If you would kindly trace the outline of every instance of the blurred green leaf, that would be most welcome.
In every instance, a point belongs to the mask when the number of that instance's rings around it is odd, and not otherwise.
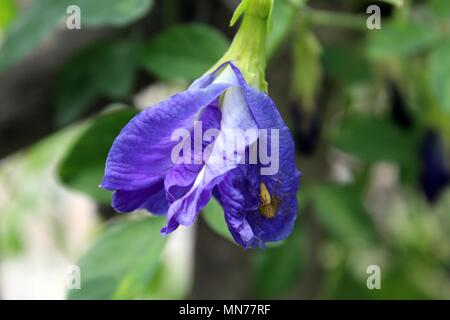
[[[405,299],[438,299],[443,297],[442,293],[438,294],[429,289],[432,287],[427,281],[436,269],[424,265],[423,261],[416,260],[414,257],[399,254],[390,256],[390,263],[386,266],[381,266],[381,290],[368,290],[366,283],[368,275],[361,270],[360,274],[356,275],[349,262],[340,265],[337,269],[332,272],[327,274],[328,279],[324,282],[329,286],[325,295],[324,299],[382,299],[386,300]],[[434,291],[444,291],[442,289]],[[331,281],[333,276],[335,279]]]
[[[431,0],[430,2],[430,6],[434,13],[439,17],[445,18],[450,16],[450,1],[446,0]]]
[[[288,0],[280,0],[274,2],[274,5],[272,13],[272,21],[267,39],[267,53],[269,57],[273,55],[279,47],[288,34],[291,28],[294,21],[294,18],[299,9],[294,3]]]
[[[94,0],[96,1],[88,0],[73,0],[71,4],[75,4],[81,7],[81,18],[82,24],[90,27],[113,26],[120,27],[136,20],[142,17],[152,8],[154,1],[152,0]]]
[[[260,298],[267,299],[276,298],[285,293],[294,286],[301,273],[304,269],[307,255],[307,244],[305,235],[301,229],[297,226],[292,233],[283,244],[276,247],[266,249],[255,252],[253,264],[255,269],[254,274],[254,280],[255,294]]]
[[[91,196],[97,201],[101,203],[107,204],[111,202],[111,192],[102,189],[98,187],[102,180],[106,158],[114,140],[125,125],[137,112],[131,109],[121,110],[122,111],[113,112],[100,116],[89,125],[73,144],[67,152],[59,165],[59,176],[62,182],[69,187],[78,190]]]
[[[450,115],[450,45],[450,41],[442,43],[433,50],[430,55],[429,60],[429,75],[431,83],[431,90],[438,103],[440,109]]]
[[[33,1],[29,8],[22,13],[14,20],[6,31],[5,39],[0,51],[0,70],[5,69],[23,58],[34,48],[35,48],[46,35],[55,28],[60,19],[65,13],[70,0],[40,0]]]
[[[56,239],[59,231],[58,223],[64,210],[60,205],[71,198],[69,193],[58,184],[55,178],[55,169],[59,160],[63,155],[68,145],[74,141],[86,125],[77,125],[52,134],[26,150],[21,151],[4,159],[0,163],[0,213],[0,242],[1,246],[0,259],[20,251],[28,238],[25,221],[29,216],[46,221],[51,221],[54,225],[47,236],[51,239]],[[66,239],[63,234],[63,239],[58,238],[58,244],[63,244]]]
[[[393,21],[395,22],[387,23],[381,29],[371,33],[372,37],[370,39],[368,46],[368,54],[370,58],[378,59],[382,59],[400,57],[408,55],[416,54],[423,50],[428,48],[438,41],[439,35],[438,30],[433,25],[414,22]]]
[[[153,4],[153,0],[129,0],[127,1],[119,0],[35,0],[24,12],[15,19],[7,30],[4,43],[0,52],[0,71],[16,63],[32,51],[51,31],[55,29],[58,23],[67,15],[66,11],[68,6],[72,5],[76,5],[80,6],[81,12],[81,27],[120,26],[129,23],[142,16],[148,12]]]
[[[0,0],[0,31],[4,30],[4,28],[8,26],[14,18],[17,12],[17,9],[14,0]]]
[[[209,70],[223,54],[228,46],[228,41],[220,32],[206,25],[198,24],[190,24],[186,25],[180,25],[169,28],[146,43],[142,51],[141,60],[142,65],[150,72],[162,79],[169,80],[175,80],[179,79],[188,80],[192,80],[200,76]]]
[[[127,95],[132,89],[138,62],[138,44],[133,40],[117,40],[107,42],[99,43],[85,49],[66,65],[59,77],[58,83],[57,110],[57,123],[63,125],[75,120],[87,110],[92,102],[100,96],[106,96],[112,99],[118,99]]]
[[[324,291],[324,299],[379,299],[384,289],[384,282],[382,282],[382,290],[368,290],[366,283],[366,278],[370,275],[362,274],[360,278],[356,278],[347,264],[342,263],[336,268],[325,274],[326,279],[324,282],[325,287]]]
[[[301,98],[302,104],[307,111],[311,112],[315,108],[317,94],[320,88],[322,77],[322,72],[321,57],[322,49],[318,40],[312,32],[304,26],[299,31],[298,29],[293,48],[293,57],[294,61],[293,66],[293,82],[292,86],[293,90],[293,94]]]
[[[435,265],[431,265],[424,260],[420,261],[417,257],[411,256],[406,256],[401,253],[399,253],[393,266],[383,274],[383,286],[379,296],[383,299],[415,299],[420,300],[439,299],[444,297],[448,298],[448,295],[443,294],[444,290],[439,289],[439,285],[433,285],[438,288],[432,288],[429,281],[435,281],[435,273],[440,273]],[[443,281],[447,280],[445,277]]]
[[[164,223],[164,219],[150,217],[136,220],[125,220],[112,224],[97,240],[91,249],[80,259],[79,263],[81,278],[81,288],[70,290],[68,294],[68,299],[130,299],[145,298],[157,277],[161,251],[164,246],[165,240],[159,232]]]
[[[326,185],[320,185],[311,192],[311,196],[316,212],[318,218],[322,226],[328,230],[334,237],[350,246],[355,246],[355,244],[369,244],[376,238],[375,230],[371,221],[361,201],[362,197],[358,189],[350,186]]]
[[[349,44],[345,46],[341,45],[328,45],[324,47],[323,57],[324,61],[324,67],[327,73],[328,73],[334,78],[344,84],[349,85],[365,81],[371,78],[370,70],[370,66],[368,62],[357,45],[353,44]]]
[[[382,160],[393,161],[402,164],[407,165],[411,163],[411,156],[416,153],[416,138],[415,134],[403,130],[395,125],[387,119],[377,117],[361,116],[353,116],[344,121],[340,130],[337,134],[334,142],[337,147],[356,156],[362,160],[370,163]]]
[[[206,222],[211,228],[213,230],[220,235],[234,243],[234,240],[228,228],[227,224],[225,220],[224,212],[222,207],[216,199],[212,198],[202,212],[202,216]]]

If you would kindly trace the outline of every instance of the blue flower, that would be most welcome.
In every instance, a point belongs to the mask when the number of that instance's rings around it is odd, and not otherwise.
[[[445,164],[445,158],[441,138],[434,130],[428,130],[424,136],[421,148],[421,164],[420,181],[422,189],[429,203],[435,203],[439,198],[442,193],[450,184],[450,173]]]
[[[222,205],[229,230],[236,242],[245,248],[263,246],[267,242],[283,240],[291,233],[297,214],[297,195],[300,174],[295,166],[294,143],[289,131],[272,100],[262,91],[268,88],[263,76],[266,64],[265,49],[267,31],[274,0],[242,0],[231,20],[231,26],[243,15],[242,23],[230,47],[211,72],[197,80],[187,90],[143,111],[130,121],[116,139],[108,155],[102,187],[114,191],[112,205],[118,212],[129,212],[140,209],[167,216],[167,224],[161,231],[163,235],[171,233],[181,225],[188,226],[193,224],[201,211],[214,196]]]
[[[245,248],[262,246],[267,242],[283,240],[291,233],[297,214],[297,195],[300,174],[295,165],[294,143],[289,130],[280,115],[273,101],[266,94],[247,84],[238,67],[229,62],[218,67],[215,71],[196,80],[189,89],[141,112],[126,125],[114,142],[107,158],[104,178],[101,187],[114,191],[112,205],[118,212],[130,212],[137,209],[145,209],[155,214],[167,215],[167,225],[160,231],[165,235],[175,230],[179,225],[188,226],[193,224],[201,211],[214,195],[223,207],[228,228],[236,242]],[[173,152],[181,142],[172,135],[181,129],[195,136],[195,124],[201,121],[201,136],[214,129],[217,133],[214,139],[200,141],[200,148],[194,146],[187,140],[181,145],[183,149],[179,154],[180,161],[174,161]],[[270,150],[271,162],[250,159],[255,146],[265,146]],[[266,132],[268,136],[250,135],[245,137],[242,144],[229,148],[229,142],[236,140],[236,132],[252,132]],[[275,162],[275,172],[270,172]],[[278,141],[271,138],[275,135]]]

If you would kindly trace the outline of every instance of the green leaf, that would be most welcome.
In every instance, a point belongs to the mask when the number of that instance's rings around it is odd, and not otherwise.
[[[370,274],[365,273],[367,266],[372,263],[373,259],[369,259],[363,268],[352,265],[350,261],[354,260],[360,262],[368,259],[361,255],[357,257],[349,257],[336,268],[327,273],[324,283],[326,284],[324,299],[347,299],[370,300],[380,299],[383,300],[420,300],[439,299],[443,297],[440,285],[430,285],[430,278],[434,278],[441,271],[437,271],[438,267],[434,264],[425,263],[416,257],[400,252],[392,252],[388,257],[388,263],[384,263],[380,264],[381,272],[381,290],[368,290],[366,282]],[[442,281],[448,280],[443,277]],[[379,260],[376,263],[384,262]]]
[[[134,21],[142,17],[152,8],[154,1],[152,0],[129,0],[125,1],[121,0],[73,0],[73,4],[79,5],[81,10],[81,16],[82,26],[86,25],[90,27],[113,26],[119,27]]]
[[[127,0],[129,1],[118,0],[35,0],[28,9],[15,20],[13,22],[7,30],[4,43],[0,53],[0,70],[6,69],[19,61],[32,51],[49,33],[55,29],[57,25],[63,18],[67,16],[66,9],[71,5],[78,5],[81,10],[81,27],[121,26],[130,23],[146,14],[152,6],[153,0]]]
[[[448,18],[450,15],[450,1],[446,0],[431,0],[430,6],[433,11],[437,17],[444,18]]]
[[[0,14],[0,31],[4,30],[4,28],[8,26],[14,18],[16,14],[17,9],[14,0],[0,0],[0,9],[1,7]]]
[[[90,106],[94,100],[100,96],[104,96],[114,99],[118,99],[129,94],[133,86],[138,60],[138,46],[135,40],[115,40],[96,44],[85,49],[66,65],[59,77],[58,83],[57,110],[57,123],[64,125],[80,117]]]
[[[248,0],[242,0],[234,12],[232,17],[230,21],[230,25],[231,27],[235,25],[236,23],[244,13],[246,10],[248,6]]]
[[[281,245],[256,252],[253,258],[255,292],[259,298],[265,299],[278,298],[285,293],[295,285],[296,281],[303,271],[305,266],[307,253],[307,244],[305,234],[297,226],[292,234]]]
[[[267,39],[267,53],[269,57],[273,56],[283,41],[287,36],[291,28],[296,14],[299,10],[295,4],[290,1],[286,0],[279,0],[274,2],[274,5],[272,13],[272,21]]]
[[[317,94],[320,88],[322,77],[322,72],[321,57],[322,49],[320,43],[313,33],[304,26],[298,31],[293,48],[293,57],[294,61],[293,66],[293,81],[292,85],[294,94],[301,98],[302,105],[304,106],[307,111],[312,112],[315,106]]]
[[[0,164],[0,189],[4,200],[0,199],[0,240],[1,246],[0,259],[7,255],[19,252],[27,242],[28,237],[25,220],[31,216],[37,219],[50,222],[54,228],[50,228],[48,236],[63,247],[67,239],[63,234],[61,238],[61,228],[58,222],[61,217],[61,203],[70,202],[71,196],[55,179],[55,174],[57,163],[64,153],[68,145],[74,141],[85,127],[84,124],[64,129],[47,137],[26,150],[21,151],[3,159]]]
[[[121,111],[109,113],[101,116],[90,124],[73,144],[65,155],[59,166],[59,176],[62,182],[69,187],[78,190],[91,196],[98,202],[106,204],[110,203],[111,199],[111,192],[102,189],[98,187],[102,180],[106,158],[114,140],[125,125],[137,112],[131,109],[127,109]]]
[[[432,25],[413,22],[396,22],[387,24],[377,31],[373,32],[368,47],[368,54],[370,58],[378,59],[382,59],[400,57],[408,55],[416,54],[428,48],[438,41],[439,34],[436,28]]]
[[[4,42],[0,51],[0,71],[7,68],[26,56],[32,49],[36,47],[47,34],[54,29],[61,18],[65,14],[66,9],[70,2],[69,0],[40,0],[38,1],[33,1],[29,8],[14,20],[6,31]]]
[[[141,55],[141,62],[145,69],[162,79],[169,80],[175,80],[179,79],[188,80],[194,80],[209,70],[214,63],[223,55],[228,46],[228,42],[222,34],[214,29],[205,25],[199,24],[190,24],[186,25],[180,25],[169,28],[146,43]]]
[[[431,90],[438,103],[439,106],[442,111],[450,115],[450,59],[449,61],[450,53],[450,41],[441,44],[435,48],[432,52],[429,57],[429,76],[431,83]]]
[[[371,78],[370,69],[370,65],[365,57],[359,49],[357,44],[349,44],[345,46],[341,45],[331,45],[325,46],[323,54],[325,70],[334,78],[346,85],[349,85],[366,81]]]
[[[345,151],[353,154],[362,160],[370,163],[382,160],[392,161],[407,165],[411,163],[411,156],[415,154],[417,141],[415,135],[403,130],[395,125],[387,119],[365,116],[353,116],[345,121],[337,135],[334,142],[337,147]]]
[[[147,297],[152,286],[157,278],[160,261],[160,254],[165,242],[159,231],[165,222],[164,219],[148,217],[143,219],[121,221],[113,224],[99,237],[93,246],[80,260],[78,264],[80,271],[81,289],[73,289],[68,292],[68,299],[134,299]]]
[[[227,224],[225,220],[224,212],[222,207],[216,199],[212,198],[202,212],[202,216],[206,222],[211,228],[213,230],[218,234],[231,241],[235,243],[233,238],[228,228]]]
[[[333,185],[322,185],[315,188],[311,195],[313,201],[317,216],[322,226],[328,230],[331,235],[350,246],[354,246],[356,243],[363,244],[371,244],[375,239],[376,235],[373,227],[373,223],[370,219],[361,201],[361,195],[359,190],[354,187]]]

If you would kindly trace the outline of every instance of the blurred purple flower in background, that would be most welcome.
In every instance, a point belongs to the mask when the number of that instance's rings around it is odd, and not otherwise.
[[[450,183],[450,171],[446,168],[444,152],[442,142],[440,137],[434,130],[428,130],[425,134],[421,148],[421,157],[420,180],[421,187],[427,199],[431,203],[436,202],[443,191]]]

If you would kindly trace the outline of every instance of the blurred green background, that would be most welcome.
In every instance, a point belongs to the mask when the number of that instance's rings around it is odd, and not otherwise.
[[[162,238],[158,232],[164,221],[142,212],[119,216],[109,206],[111,194],[98,188],[109,148],[120,130],[135,113],[183,89],[209,69],[226,50],[237,28],[227,27],[237,0],[0,0],[0,299],[181,299],[185,298],[230,299],[251,298],[298,299],[450,299],[450,45],[450,0],[370,0],[276,0],[267,50],[269,92],[292,131],[296,144],[298,166],[303,174],[299,198],[300,209],[294,233],[285,241],[261,250],[244,250],[231,242],[220,206],[212,200],[195,226]],[[381,29],[369,30],[366,25],[368,6],[374,4],[381,9]],[[367,288],[368,266],[380,266],[382,288],[371,290]],[[74,13],[66,9],[77,4],[81,10],[81,29],[70,30],[67,25]],[[72,288],[74,267],[79,265],[81,289]]]

